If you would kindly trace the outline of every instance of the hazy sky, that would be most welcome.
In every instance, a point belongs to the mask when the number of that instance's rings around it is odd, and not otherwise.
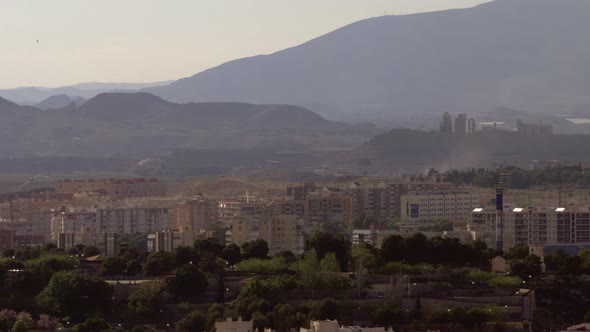
[[[56,86],[87,82],[147,82],[182,78],[232,59],[259,54],[266,54],[298,44],[361,19],[387,14],[405,14],[451,8],[469,7],[488,1],[484,0],[168,0],[0,0],[0,88],[11,88],[19,86]]]

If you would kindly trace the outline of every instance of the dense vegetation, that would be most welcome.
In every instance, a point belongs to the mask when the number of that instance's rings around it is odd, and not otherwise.
[[[480,292],[508,294],[525,284],[533,285],[537,290],[540,301],[551,299],[541,312],[541,317],[554,322],[582,321],[588,313],[586,298],[590,298],[590,286],[579,282],[578,275],[590,273],[590,251],[583,250],[577,255],[567,255],[561,250],[545,257],[546,269],[555,278],[547,280],[541,270],[541,258],[529,254],[527,247],[516,247],[504,253],[488,248],[482,241],[464,245],[455,239],[427,238],[419,233],[410,237],[390,236],[385,238],[380,249],[367,244],[353,244],[345,238],[317,232],[306,241],[306,250],[303,256],[284,251],[272,257],[268,257],[268,245],[262,239],[241,245],[224,246],[212,238],[196,241],[193,246],[179,247],[173,252],[144,253],[126,244],[122,244],[120,253],[105,260],[101,274],[90,275],[73,250],[66,252],[51,245],[18,251],[5,251],[0,259],[0,272],[3,282],[2,292],[16,295],[11,297],[1,296],[0,325],[1,330],[54,329],[60,326],[74,326],[75,331],[93,331],[97,329],[120,329],[113,321],[122,322],[121,330],[164,330],[173,325],[180,331],[211,330],[216,320],[232,317],[252,320],[256,328],[270,327],[282,331],[305,326],[313,319],[337,319],[343,324],[363,321],[375,325],[419,329],[446,326],[456,331],[469,331],[491,326],[501,329],[507,313],[502,306],[475,307],[468,309],[455,308],[427,312],[422,309],[421,296],[411,296],[409,283],[401,296],[415,300],[412,310],[403,309],[395,302],[385,299],[380,303],[367,301],[374,277],[385,275],[427,285],[436,293],[444,294],[455,289],[476,289]],[[513,274],[499,275],[488,271],[490,258],[500,254],[510,260]],[[113,292],[120,280],[147,278],[153,281],[136,285],[128,296],[120,298]],[[243,277],[244,283],[236,291],[235,300],[224,304],[229,288],[225,289],[224,276],[233,275]],[[96,253],[96,248],[79,246],[77,252]],[[305,304],[294,304],[295,300],[305,300]],[[211,279],[216,279],[217,286],[212,288]],[[578,292],[568,292],[574,284]]]
[[[510,173],[510,187],[516,189],[523,189],[538,186],[557,185],[561,184],[568,185],[582,186],[590,184],[590,168],[584,168],[580,165],[557,165],[555,166],[540,167],[531,169],[525,169],[511,166],[497,169],[489,169],[485,168],[461,170],[450,170],[443,174],[442,179],[456,185],[470,185],[482,187],[492,187],[496,185],[501,173]]]

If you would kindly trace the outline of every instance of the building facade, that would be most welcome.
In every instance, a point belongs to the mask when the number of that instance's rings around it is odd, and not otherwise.
[[[473,209],[479,205],[479,200],[478,195],[462,191],[415,191],[401,196],[401,202],[402,208],[401,219],[404,221],[431,221],[444,219],[457,220],[470,220]]]
[[[538,207],[532,206],[523,208],[517,207],[506,207],[503,212],[503,237],[504,247],[508,248],[519,245],[585,244],[590,243],[590,207]],[[471,214],[470,229],[475,232],[478,238],[483,240],[490,245],[494,243],[497,234],[499,214],[494,207],[475,208]]]
[[[233,220],[229,238],[229,241],[239,246],[246,242],[262,239],[268,243],[269,249],[269,255],[273,255],[283,251],[290,251],[296,254],[300,254],[304,252],[304,222],[302,219],[292,215],[274,215],[261,220],[257,219],[237,218]]]

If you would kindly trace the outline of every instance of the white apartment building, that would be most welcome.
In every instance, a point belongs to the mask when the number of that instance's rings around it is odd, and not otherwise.
[[[590,209],[586,207],[527,207],[523,208],[517,207],[506,207],[503,213],[503,233],[504,247],[508,248],[518,245],[584,244],[590,242]],[[493,244],[496,238],[498,214],[494,207],[487,207],[483,208],[477,208],[472,211],[469,228],[476,233],[477,238],[484,240],[489,245]]]
[[[462,220],[469,220],[471,216],[471,212],[479,205],[479,196],[468,192],[458,191],[416,191],[405,194],[401,196],[401,217],[402,221],[431,221],[443,219]]]

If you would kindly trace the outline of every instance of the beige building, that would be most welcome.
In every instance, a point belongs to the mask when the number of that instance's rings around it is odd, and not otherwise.
[[[56,182],[56,193],[72,193],[72,194],[88,192],[98,192],[105,196],[115,199],[137,198],[144,197],[157,197],[166,196],[167,192],[167,183],[154,178],[148,179],[109,179],[97,180],[93,179],[79,180],[72,180],[68,179],[62,180]]]
[[[326,320],[322,321],[310,321],[310,329],[301,328],[299,332],[384,332],[387,330],[383,327],[369,327],[347,326],[340,326],[337,320]]]
[[[144,234],[164,231],[170,229],[171,219],[171,209],[164,207],[137,207],[133,208],[106,208],[72,211],[54,211],[51,220],[51,239],[58,242],[60,234],[70,234],[73,238],[73,244],[81,244],[102,246],[110,241],[104,240],[105,234],[113,234],[118,235],[139,233]]]
[[[252,321],[242,321],[241,318],[236,321],[232,321],[232,318],[228,318],[224,321],[215,322],[215,328],[216,332],[254,332],[254,327]]]
[[[232,227],[229,233],[229,240],[239,246],[244,243],[259,239],[263,239],[268,243],[269,249],[269,255],[273,255],[282,251],[288,250],[296,254],[301,254],[304,250],[304,239],[303,230],[304,224],[303,220],[295,216],[285,215],[278,215],[265,218],[261,220],[256,219],[238,218],[234,219],[232,223]]]
[[[443,219],[458,220],[470,220],[472,211],[479,205],[479,199],[477,195],[468,192],[458,191],[416,191],[401,196],[401,207],[402,205],[401,217],[402,221],[431,221]]]
[[[304,220],[306,226],[319,226],[328,222],[334,222],[348,225],[352,222],[351,197],[344,192],[336,190],[332,188],[316,188],[313,192],[308,192],[304,195],[287,196],[287,198],[279,203],[277,209],[284,215],[294,215]],[[295,199],[303,197],[303,199]]]
[[[202,198],[198,199],[190,200],[174,205],[172,213],[172,223],[171,228],[176,230],[185,231],[192,231],[196,232],[201,231],[205,231],[217,222],[218,214],[218,202]]]
[[[353,219],[363,216],[367,218],[378,220],[386,220],[401,217],[401,197],[409,192],[416,191],[424,191],[447,190],[451,189],[451,185],[447,183],[425,182],[408,182],[406,183],[381,183],[374,185],[362,185],[358,183],[351,183],[345,190],[347,194],[351,196],[351,212]]]

